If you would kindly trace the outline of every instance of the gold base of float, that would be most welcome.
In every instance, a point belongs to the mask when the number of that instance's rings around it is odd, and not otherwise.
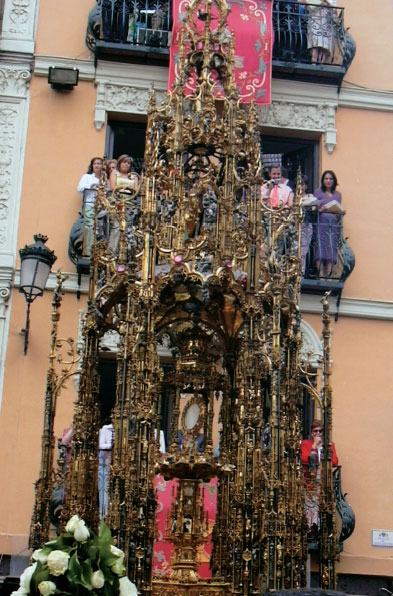
[[[163,579],[161,580],[153,580],[152,591],[152,596],[230,596],[231,592],[228,584],[224,584],[216,581],[204,581],[198,580],[198,583],[191,583],[175,582],[171,580],[167,581]]]

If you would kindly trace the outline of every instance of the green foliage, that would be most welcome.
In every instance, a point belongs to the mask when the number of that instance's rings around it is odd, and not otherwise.
[[[119,577],[111,568],[115,564],[123,563],[124,554],[120,551],[111,552],[113,542],[110,530],[105,523],[101,522],[98,536],[89,530],[89,538],[83,542],[78,542],[75,538],[73,532],[65,532],[55,540],[46,543],[42,549],[33,553],[33,560],[38,558],[36,568],[31,578],[29,596],[42,596],[39,589],[41,582],[53,582],[56,586],[56,590],[51,593],[55,595],[74,596],[85,596],[89,595],[104,596],[119,596]],[[60,566],[61,573],[56,575],[52,573],[50,567],[45,560],[52,551],[61,551],[69,556],[67,568],[63,571]],[[101,570],[104,580],[104,584],[100,589],[92,585],[93,573]],[[58,552],[51,556],[60,556]],[[84,523],[78,518],[77,523]]]

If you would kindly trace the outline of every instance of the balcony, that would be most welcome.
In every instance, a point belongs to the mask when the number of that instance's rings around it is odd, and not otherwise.
[[[341,553],[343,549],[343,544],[353,533],[355,526],[355,515],[353,509],[346,499],[346,495],[342,491],[341,470],[341,466],[338,466],[333,469],[333,487],[337,514],[336,519],[338,538],[338,546]],[[319,543],[319,535],[318,533],[312,537],[308,537],[307,542],[308,551],[318,551],[320,546]]]
[[[276,0],[273,5],[273,23],[274,35],[273,58],[273,76],[340,86],[342,80],[355,54],[355,42],[344,27],[344,9],[308,4],[306,6],[294,0]],[[90,50],[94,52],[96,60],[101,59],[124,61],[129,62],[167,65],[169,60],[169,48],[171,41],[171,8],[169,2],[157,0],[104,0],[92,9],[89,16],[86,34],[86,43]]]
[[[302,227],[301,248],[303,271],[301,290],[303,294],[323,294],[327,291],[336,298],[336,319],[338,314],[338,310],[345,281],[351,273],[355,265],[355,255],[348,244],[343,232],[343,215],[326,214],[317,212],[310,214],[306,208],[305,222]]]
[[[305,209],[305,219],[302,225],[300,250],[301,254],[303,275],[301,285],[302,294],[322,295],[328,290],[331,296],[336,297],[336,319],[345,282],[355,266],[355,256],[346,239],[343,232],[343,216],[334,212],[323,212],[313,211],[311,207]],[[69,240],[69,257],[76,267],[79,284],[82,276],[90,274],[90,256],[95,234],[96,241],[104,243],[115,256],[117,248],[114,241],[119,227],[106,210],[99,210],[94,224],[94,206],[92,202],[92,193],[90,189],[84,193],[81,211],[71,230]],[[139,204],[137,200],[134,210],[129,205],[126,215],[126,231],[127,242],[132,246],[135,242],[135,223],[139,217]],[[283,258],[297,250],[293,245],[293,238],[291,234],[283,236],[280,250]],[[266,237],[269,237],[269,220],[263,219]],[[111,193],[108,193],[108,199],[111,200]]]
[[[136,63],[143,63],[167,65],[169,61],[169,49],[171,37],[171,10],[170,3],[150,0],[143,1],[133,0],[102,0],[101,4],[92,9],[89,15],[86,37],[86,45],[94,52],[96,60],[101,59],[117,60]]]

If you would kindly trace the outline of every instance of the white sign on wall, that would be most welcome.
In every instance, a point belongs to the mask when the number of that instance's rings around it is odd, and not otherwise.
[[[372,546],[387,547],[393,547],[393,530],[375,529],[377,530],[372,530]]]

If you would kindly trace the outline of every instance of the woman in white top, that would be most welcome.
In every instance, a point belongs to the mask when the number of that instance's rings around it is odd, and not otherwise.
[[[87,173],[83,174],[80,180],[77,188],[77,192],[82,194],[84,193],[85,204],[89,203],[94,205],[95,198],[96,194],[96,189],[100,181],[101,174],[103,166],[103,160],[99,157],[93,157],[90,162]]]
[[[96,194],[96,190],[100,182],[100,179],[103,166],[103,160],[99,157],[93,157],[90,162],[87,173],[83,174],[78,184],[77,191],[83,195],[83,204],[82,209],[84,225],[83,255],[88,257],[91,253],[94,238],[93,237],[94,211]]]

